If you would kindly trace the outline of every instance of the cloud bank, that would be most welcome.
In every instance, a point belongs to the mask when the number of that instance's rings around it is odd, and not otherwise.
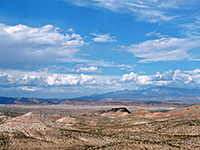
[[[158,72],[154,75],[140,75],[136,73],[132,72],[128,74],[124,74],[120,80],[123,83],[129,83],[133,85],[140,86],[148,85],[151,86],[164,86],[183,87],[188,87],[192,88],[197,87],[195,88],[200,88],[200,69],[194,69],[196,70],[188,71],[184,71],[178,70],[172,71],[172,70],[162,73],[162,74]]]
[[[72,74],[63,74],[37,73],[27,73],[25,72],[16,74],[14,73],[8,73],[4,72],[0,73],[0,88],[5,90],[5,89],[9,90],[10,88],[14,88],[18,91],[37,92],[36,91],[41,93],[45,91],[49,92],[50,89],[55,91],[55,89],[59,96],[59,93],[65,93],[66,91],[77,92],[81,92],[75,90],[82,89],[88,90],[88,94],[92,94],[98,91],[105,93],[109,91],[113,91],[125,89],[135,89],[156,86],[164,86],[179,87],[196,88],[200,88],[200,69],[193,70],[187,71],[176,70],[172,70],[161,73],[157,72],[156,74],[150,75],[141,75],[137,73],[131,72],[129,74],[125,74],[121,76],[115,76],[93,75],[88,75],[82,74],[78,75]],[[83,91],[83,95],[87,95]]]
[[[78,75],[70,74],[57,74],[45,75],[37,74],[35,73],[22,75],[10,74],[3,72],[4,73],[0,73],[0,86],[3,87],[15,87],[22,90],[33,91],[37,90],[38,89],[43,89],[54,86],[75,86],[87,84],[92,83],[93,79],[94,80],[92,76],[90,76],[83,74]]]

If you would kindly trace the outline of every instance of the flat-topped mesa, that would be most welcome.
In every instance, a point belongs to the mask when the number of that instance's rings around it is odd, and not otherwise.
[[[108,112],[125,112],[129,114],[131,114],[131,113],[127,108],[123,107],[118,107],[120,108],[113,108],[109,110],[105,111]]]
[[[101,117],[102,116],[113,117],[119,117],[126,116],[132,113],[126,108],[124,107],[120,107],[118,108],[113,108],[109,110],[105,110],[100,112]]]

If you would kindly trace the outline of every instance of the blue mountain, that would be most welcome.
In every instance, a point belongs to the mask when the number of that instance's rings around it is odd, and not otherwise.
[[[157,86],[159,87],[152,87],[147,89],[139,90],[126,90],[111,92],[103,94],[97,94],[75,98],[72,100],[91,100],[110,101],[154,101],[187,101],[200,102],[200,90],[198,89],[177,88],[176,88],[161,86]]]

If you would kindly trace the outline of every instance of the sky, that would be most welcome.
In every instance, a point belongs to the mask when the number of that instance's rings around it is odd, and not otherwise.
[[[0,0],[0,96],[23,97],[54,98],[70,98],[93,94],[97,94],[126,89],[133,90],[142,89],[154,86],[163,86],[187,88],[200,88],[200,5],[199,0],[102,0]]]

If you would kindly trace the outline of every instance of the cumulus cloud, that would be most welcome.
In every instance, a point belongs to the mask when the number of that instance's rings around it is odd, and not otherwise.
[[[86,45],[81,35],[75,33],[67,34],[69,33],[64,34],[59,32],[59,28],[55,27],[51,25],[47,25],[39,28],[31,27],[24,25],[19,24],[14,26],[9,26],[2,24],[0,24],[0,67],[14,68],[18,66],[24,67],[28,65],[45,64],[45,63],[61,61],[59,60],[64,59],[68,59],[74,55],[78,51],[81,46]],[[72,31],[72,29],[69,30]]]
[[[143,85],[152,84],[151,78],[153,78],[151,76],[143,75],[139,75],[133,72],[129,73],[131,74],[124,74],[120,80],[120,81],[127,82],[131,82],[135,84]]]
[[[90,76],[83,74],[78,75],[70,74],[54,74],[46,75],[48,74],[42,75],[34,74],[19,75],[4,73],[0,73],[0,86],[3,87],[7,87],[5,86],[11,87],[9,86],[15,87],[24,91],[35,91],[37,90],[54,86],[70,86],[83,85],[89,83],[93,83],[91,82],[95,79],[91,76]]]
[[[113,91],[127,89],[137,89],[146,87],[157,86],[185,87],[192,88],[200,88],[200,69],[194,69],[196,70],[185,71],[177,70],[173,70],[167,71],[163,73],[158,72],[152,75],[141,75],[137,73],[131,72],[129,74],[125,74],[121,76],[114,76],[92,75],[93,76],[82,74],[77,75],[73,74],[55,74],[42,72],[40,73],[27,72],[9,73],[0,73],[0,86],[1,92],[4,91],[9,92],[9,90],[14,91],[22,92],[26,94],[27,92],[31,93],[39,95],[49,93],[55,93],[59,95],[60,93],[64,97],[66,96],[67,92],[72,94],[72,96],[76,97],[77,93],[84,95],[97,93],[97,91],[103,93],[110,91]],[[56,97],[53,94],[52,97]],[[84,92],[87,91],[87,94]]]
[[[187,87],[200,87],[200,69],[196,69],[192,71],[184,71],[178,70],[172,71],[167,71],[162,74],[158,72],[154,75],[140,75],[136,73],[132,72],[128,74],[124,74],[120,80],[120,82],[122,82],[131,83],[131,84],[140,86],[141,85],[148,85],[152,86],[157,85],[165,85],[176,86],[180,86],[182,87],[187,85]]]
[[[77,70],[77,72],[97,72],[98,70],[98,68],[93,66],[89,67],[79,67]]]
[[[110,33],[103,34],[91,33],[94,37],[92,40],[95,42],[104,43],[113,42],[117,42],[117,41],[114,36],[111,36]]]
[[[15,82],[15,78],[10,74],[8,74],[4,72],[3,72],[1,73],[0,74],[0,86],[7,86],[11,84],[14,84]]]
[[[84,75],[85,74],[77,75],[70,75],[60,76],[56,74],[55,74],[51,76],[48,76],[45,81],[47,84],[48,85],[52,86],[55,85],[59,86],[60,85],[80,85],[85,83],[90,82],[93,80],[92,76]]]
[[[45,98],[53,97],[51,98],[57,97],[68,98],[88,95],[98,93],[102,93],[114,91],[119,90],[121,89],[120,84],[122,83],[117,83],[117,82],[120,78],[120,76],[108,76],[102,75],[70,74],[55,74],[44,72],[37,72],[39,73],[34,72],[16,71],[10,70],[10,71],[2,73],[0,73],[0,91],[1,95],[5,95],[5,93],[10,94],[10,96],[16,96],[39,97],[47,97]],[[115,84],[112,84],[114,83],[109,84],[109,81],[115,82]]]
[[[145,41],[141,43],[130,45],[132,46],[127,47],[127,51],[133,53],[135,57],[141,58],[142,59],[138,62],[147,62],[166,61],[171,61],[188,59],[192,59],[188,52],[195,48],[199,48],[200,47],[198,43],[200,42],[200,39],[182,38],[166,37],[164,38],[163,38],[152,40]]]
[[[128,74],[124,74],[121,78],[117,76],[100,76],[102,75],[97,76],[93,75],[93,76],[82,74],[78,75],[72,74],[64,74],[38,73],[40,74],[34,73],[28,73],[24,72],[23,74],[0,73],[0,87],[14,87],[26,91],[35,91],[44,89],[48,89],[50,87],[55,87],[59,88],[64,87],[74,87],[85,86],[93,88],[102,87],[109,89],[109,88],[113,89],[112,86],[117,90],[118,89],[127,88],[131,88],[130,84],[131,85],[136,87],[145,86],[153,86],[158,85],[175,86],[185,87],[183,86],[192,87],[200,87],[200,69],[194,69],[196,70],[184,71],[178,70],[174,70],[167,71],[163,73],[158,72],[152,75],[141,75],[137,73],[132,72]]]

